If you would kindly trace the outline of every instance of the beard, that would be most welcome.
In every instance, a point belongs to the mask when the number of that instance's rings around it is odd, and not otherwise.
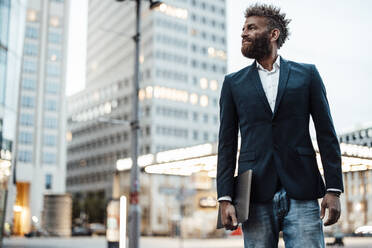
[[[265,32],[260,36],[257,37],[253,40],[249,40],[252,42],[249,44],[242,44],[241,51],[243,55],[244,56],[251,59],[255,59],[257,60],[261,59],[270,54],[271,54],[271,50],[272,50],[270,46],[269,32]]]

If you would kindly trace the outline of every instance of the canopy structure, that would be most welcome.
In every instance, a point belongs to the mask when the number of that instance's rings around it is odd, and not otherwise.
[[[205,143],[205,144],[170,150],[161,152],[154,154],[149,154],[143,155],[138,158],[138,165],[143,168],[146,173],[151,173],[169,175],[191,176],[194,173],[202,171],[207,171],[210,177],[216,177],[217,153],[217,143]],[[372,169],[372,148],[356,145],[341,143],[340,145],[342,157],[342,168],[343,172],[368,170]],[[117,170],[121,171],[130,169],[132,164],[131,158],[117,160]],[[321,158],[316,141],[312,141],[317,155],[317,159],[320,171],[323,173]],[[237,155],[239,157],[239,150]]]

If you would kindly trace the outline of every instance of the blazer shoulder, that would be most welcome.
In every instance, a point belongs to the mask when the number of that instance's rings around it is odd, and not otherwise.
[[[314,70],[315,66],[314,64],[304,63],[298,62],[287,60],[285,60],[290,66],[292,70],[296,70],[310,73]]]
[[[247,72],[251,69],[252,65],[248,65],[250,66],[247,66],[235,72],[225,75],[225,80],[232,80],[241,79],[239,78],[244,77]]]

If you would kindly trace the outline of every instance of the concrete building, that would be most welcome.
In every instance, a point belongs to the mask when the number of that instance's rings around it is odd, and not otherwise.
[[[13,210],[5,207],[8,199],[8,188],[13,184],[12,175],[12,171],[14,163],[14,152],[15,128],[17,104],[22,58],[25,11],[25,0],[15,1],[6,0],[0,2],[0,25],[1,29],[0,36],[0,150],[0,238],[0,247],[2,242],[2,236],[6,213]],[[9,232],[9,224],[6,224],[7,228],[6,232]]]
[[[366,123],[356,128],[346,130],[340,135],[339,136],[339,141],[344,143],[361,145],[364,146],[372,147],[372,123]]]
[[[20,235],[29,232],[31,228],[40,226],[43,207],[43,197],[45,193],[65,193],[66,137],[66,117],[65,80],[69,7],[69,0],[28,0],[27,5],[22,68],[19,96],[19,106],[17,110],[18,115],[16,129],[16,153],[17,158],[16,177],[17,181],[16,186],[10,195],[15,196],[9,202],[14,210],[8,221],[12,220],[14,233]]]
[[[219,112],[218,103],[219,95],[226,68],[226,24],[225,0],[184,1],[178,0],[168,0],[154,10],[149,10],[147,1],[143,1],[142,14],[140,69],[140,134],[139,150],[140,154],[148,154],[185,146],[217,141]],[[130,125],[117,125],[113,123],[102,123],[99,118],[116,119],[131,122],[131,97],[133,89],[134,54],[134,43],[131,38],[135,32],[135,6],[129,2],[89,0],[88,23],[86,89],[70,97],[68,103],[68,127],[71,139],[68,144],[67,183],[67,190],[78,198],[91,192],[99,192],[107,198],[111,197],[113,173],[116,169],[116,160],[130,156]]]

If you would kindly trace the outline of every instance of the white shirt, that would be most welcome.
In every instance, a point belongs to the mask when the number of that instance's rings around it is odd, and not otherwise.
[[[274,112],[274,110],[277,94],[279,81],[280,67],[280,56],[277,56],[277,58],[273,65],[273,67],[271,71],[270,71],[266,69],[256,61],[256,65],[258,70],[258,72],[264,91],[272,112]]]
[[[279,82],[280,70],[280,57],[278,54],[277,58],[274,63],[273,66],[272,70],[270,71],[266,69],[260,64],[256,60],[256,64],[258,71],[258,72],[264,91],[272,112],[274,112],[275,104],[277,96]],[[219,201],[223,200],[232,201],[231,197],[229,196],[223,196],[217,199]],[[339,189],[330,188],[326,190],[332,191],[336,191],[341,192],[341,190]]]

